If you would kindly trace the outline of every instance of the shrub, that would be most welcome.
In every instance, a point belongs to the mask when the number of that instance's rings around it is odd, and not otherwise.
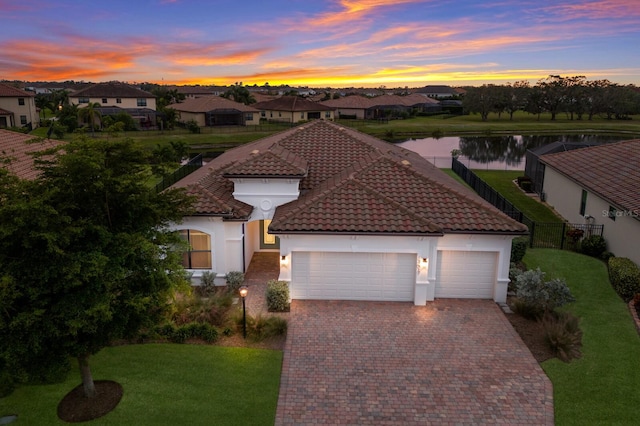
[[[204,271],[201,276],[200,280],[200,284],[199,291],[204,295],[209,295],[215,291],[215,283],[216,273],[211,271]]]
[[[541,313],[553,310],[568,303],[575,301],[564,279],[553,279],[549,281],[544,281],[545,273],[538,268],[535,270],[528,270],[519,275],[516,279],[516,297],[523,303],[530,305],[532,310],[536,310]]]
[[[519,237],[512,240],[511,251],[511,255],[510,262],[516,263],[520,262],[523,258],[525,256],[528,244],[528,237]]]
[[[289,287],[287,281],[270,280],[267,284],[266,297],[268,311],[273,312],[289,312]]]
[[[614,253],[613,253],[609,251],[606,251],[602,253],[600,257],[601,259],[602,260],[608,264],[608,262],[610,258],[615,257]]]
[[[640,268],[631,260],[627,258],[613,257],[608,261],[610,281],[615,291],[625,302],[629,302],[633,298],[636,293],[640,293]]]
[[[236,271],[232,271],[226,274],[226,278],[227,284],[227,288],[229,292],[237,296],[239,288],[243,284],[245,276],[244,272]]]
[[[259,341],[268,338],[283,335],[287,332],[287,321],[283,318],[276,316],[268,316],[258,315],[254,317],[246,315],[247,335],[255,341]],[[238,314],[235,318],[237,329],[242,331],[243,323],[243,317]]]
[[[544,316],[542,320],[545,336],[545,340],[558,358],[565,362],[581,357],[582,333],[579,327],[579,319],[567,312],[547,312]]]
[[[509,272],[509,277],[510,281],[508,286],[508,290],[512,292],[516,292],[516,283],[517,277],[523,273],[523,271],[516,263],[512,262],[511,261]]]
[[[586,255],[598,258],[601,258],[602,254],[606,251],[607,247],[606,241],[602,236],[596,235],[591,235],[591,236],[584,238],[581,243],[581,252]]]

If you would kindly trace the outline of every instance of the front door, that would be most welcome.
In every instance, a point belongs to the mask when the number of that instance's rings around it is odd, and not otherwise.
[[[278,237],[274,235],[268,233],[268,227],[272,220],[260,220],[260,249],[280,249],[280,242]]]

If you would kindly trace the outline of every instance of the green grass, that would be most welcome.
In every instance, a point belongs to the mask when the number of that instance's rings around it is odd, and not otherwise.
[[[90,423],[93,425],[156,425],[160,424],[195,425],[273,425],[277,404],[282,358],[282,352],[276,351],[203,345],[147,344],[112,347],[106,348],[90,360],[95,380],[105,379],[119,382],[124,387],[124,395],[118,406],[109,414]],[[76,367],[64,383],[52,385],[21,386],[11,395],[0,400],[0,415],[19,414],[17,424],[34,425],[66,424],[58,419],[56,413],[57,405],[64,395],[80,383],[79,374]]]
[[[596,116],[592,121],[586,120],[569,120],[561,113],[554,122],[550,120],[550,114],[542,114],[538,121],[538,116],[522,112],[514,114],[514,119],[510,120],[508,114],[504,114],[500,117],[496,114],[490,114],[487,122],[482,122],[479,115],[467,115],[445,118],[443,116],[419,117],[401,120],[391,120],[387,123],[367,122],[344,120],[340,122],[354,127],[364,132],[381,138],[399,140],[418,137],[464,135],[535,134],[565,134],[576,133],[629,134],[631,138],[640,137],[640,116],[633,116],[631,120],[607,120]]]
[[[530,249],[523,260],[529,268],[539,267],[547,273],[547,278],[564,277],[577,301],[565,308],[579,318],[583,336],[583,357],[568,364],[555,359],[542,363],[543,368],[553,384],[554,392],[555,418],[557,425],[616,425],[639,424],[637,411],[640,406],[640,339],[627,306],[616,294],[609,283],[607,269],[603,262],[574,252],[545,249]]]
[[[543,204],[522,192],[513,182],[518,176],[523,176],[523,171],[516,171],[474,170],[477,175],[493,188],[501,194],[516,207],[532,220],[538,222],[560,223],[564,221],[550,209]]]

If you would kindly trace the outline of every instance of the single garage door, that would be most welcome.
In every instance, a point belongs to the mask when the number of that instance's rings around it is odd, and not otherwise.
[[[461,251],[438,251],[437,276],[435,291],[435,298],[467,298],[494,299],[494,287],[496,274],[497,258],[497,252]]]
[[[292,252],[292,268],[291,299],[350,300],[387,301],[413,301],[416,276],[417,254],[379,253],[310,252]]]

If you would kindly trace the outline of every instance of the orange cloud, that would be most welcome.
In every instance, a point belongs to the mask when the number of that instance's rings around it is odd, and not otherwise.
[[[596,19],[625,18],[629,18],[633,16],[640,17],[640,3],[636,0],[597,0],[593,1],[586,1],[575,3],[562,3],[544,8],[547,13],[551,13],[556,17],[565,20]]]

